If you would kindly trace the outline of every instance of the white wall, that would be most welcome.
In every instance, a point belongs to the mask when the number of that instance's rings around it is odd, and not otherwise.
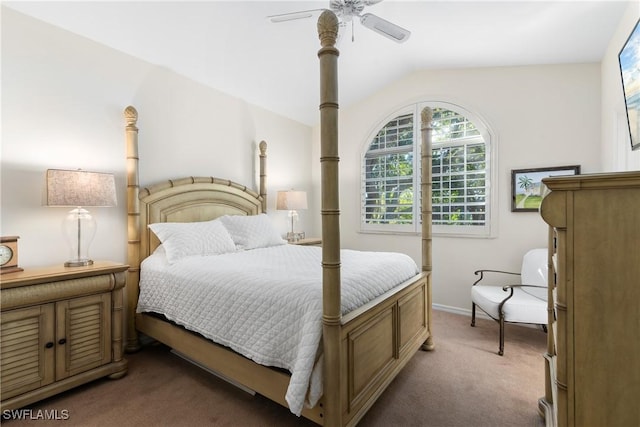
[[[524,67],[418,71],[404,78],[356,105],[340,110],[340,149],[341,235],[343,246],[358,249],[404,251],[420,263],[420,236],[396,236],[359,233],[360,172],[361,154],[367,138],[388,115],[400,107],[419,100],[445,101],[460,105],[481,117],[495,136],[494,142],[497,152],[498,182],[493,184],[493,189],[498,198],[498,235],[493,239],[435,237],[433,241],[433,296],[435,304],[470,310],[469,288],[474,279],[473,271],[480,268],[491,268],[518,271],[522,255],[531,247],[547,247],[547,228],[537,212],[512,213],[510,209],[510,181],[512,169],[580,164],[584,173],[600,171],[600,64],[579,64]],[[318,159],[318,132],[314,130],[314,158]],[[314,181],[319,182],[319,174],[317,166],[314,170]]]
[[[257,186],[257,144],[262,140],[268,141],[268,207],[274,220],[284,234],[288,228],[286,212],[275,211],[276,190],[292,188],[311,190],[311,176],[307,162],[311,155],[311,128],[194,82],[159,66],[155,66],[8,9],[2,7],[2,121],[0,234],[19,235],[20,265],[26,267],[63,263],[69,256],[59,227],[67,209],[43,207],[44,177],[47,168],[81,169],[115,173],[118,190],[118,207],[91,209],[98,222],[98,231],[90,252],[92,258],[126,262],[126,193],[124,128],[123,109],[133,104],[139,111],[141,186],[160,180],[190,176],[215,176]]]
[[[625,104],[618,59],[618,55],[640,16],[640,1],[629,5],[619,25],[608,46],[607,52],[601,63],[602,87],[602,107],[601,111],[602,125],[601,149],[603,170],[608,171],[640,170],[640,150],[631,151],[628,129],[625,112]]]

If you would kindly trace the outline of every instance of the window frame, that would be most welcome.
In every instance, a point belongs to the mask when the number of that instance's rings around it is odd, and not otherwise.
[[[486,189],[486,209],[485,224],[480,226],[432,225],[432,232],[434,236],[450,237],[467,237],[490,238],[497,237],[497,181],[496,176],[497,166],[495,153],[497,141],[487,122],[478,115],[455,103],[444,101],[419,101],[397,109],[378,122],[369,133],[361,151],[359,213],[360,211],[360,232],[375,234],[419,234],[421,230],[420,208],[421,196],[419,191],[415,194],[412,212],[414,220],[412,224],[366,224],[364,207],[365,181],[365,166],[367,154],[372,142],[377,135],[389,122],[402,115],[413,113],[414,131],[413,151],[414,165],[413,183],[414,189],[420,189],[420,169],[421,133],[420,112],[426,107],[447,109],[458,113],[474,124],[485,144],[485,156],[487,165],[485,169]],[[439,145],[432,142],[432,149]]]

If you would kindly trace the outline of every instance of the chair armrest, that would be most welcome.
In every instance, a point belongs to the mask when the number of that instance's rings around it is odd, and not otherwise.
[[[526,287],[535,288],[548,289],[548,286],[538,285],[516,284],[518,285],[507,285],[503,286],[503,289],[506,293],[506,291],[511,290],[511,295],[504,300],[503,300],[502,304],[513,295],[513,289],[516,288],[522,288]],[[529,294],[532,296],[543,301],[547,301],[533,294]]]
[[[514,284],[512,285],[506,285],[502,287],[503,291],[508,292],[509,292],[509,295],[504,298],[499,305],[499,309],[501,312],[503,306],[506,302],[508,300],[513,296],[514,290],[516,288],[530,287],[537,288],[542,288],[546,289],[548,287],[546,286],[536,285]]]
[[[503,286],[503,290],[507,291],[510,288],[526,287],[543,288],[547,289],[547,286],[539,285],[533,285],[521,284],[517,284],[515,285],[507,285]]]
[[[496,270],[486,269],[482,269],[474,271],[474,275],[480,275],[480,278],[473,283],[472,286],[474,286],[480,282],[484,277],[484,273],[495,273],[511,275],[520,275],[520,273]]]
[[[541,288],[547,288],[546,286],[536,285],[513,284],[515,285],[506,285],[502,287],[503,291],[510,293],[499,303],[498,308],[499,313],[504,314],[503,309],[504,304],[511,298],[513,297],[515,287],[516,288],[528,287]],[[541,299],[533,295],[531,295],[536,298]],[[545,301],[542,298],[541,301]]]

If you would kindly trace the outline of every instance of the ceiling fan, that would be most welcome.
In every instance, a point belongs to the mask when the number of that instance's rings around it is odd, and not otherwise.
[[[372,30],[398,43],[404,43],[409,37],[412,32],[375,15],[370,13],[366,13],[362,14],[363,9],[367,6],[375,5],[383,0],[330,0],[329,9],[334,12],[339,19],[341,28],[345,27],[350,22],[352,26],[352,41],[353,39],[353,24],[354,18],[359,18],[360,22],[363,26]],[[271,22],[277,23],[300,19],[310,18],[317,12],[325,9],[313,9],[303,11],[274,15],[268,16]]]

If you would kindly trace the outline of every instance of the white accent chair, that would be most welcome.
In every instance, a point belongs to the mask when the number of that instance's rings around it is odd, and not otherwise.
[[[475,271],[474,274],[481,276],[472,286],[471,292],[472,306],[472,316],[471,327],[475,326],[476,306],[482,310],[500,324],[499,355],[504,355],[504,322],[514,323],[535,324],[541,325],[545,331],[548,320],[548,309],[547,305],[548,293],[548,249],[532,249],[524,255],[520,273],[484,269]],[[507,285],[486,284],[481,282],[485,277],[485,273],[492,273],[494,278],[498,275],[511,275],[520,276],[519,283]]]

